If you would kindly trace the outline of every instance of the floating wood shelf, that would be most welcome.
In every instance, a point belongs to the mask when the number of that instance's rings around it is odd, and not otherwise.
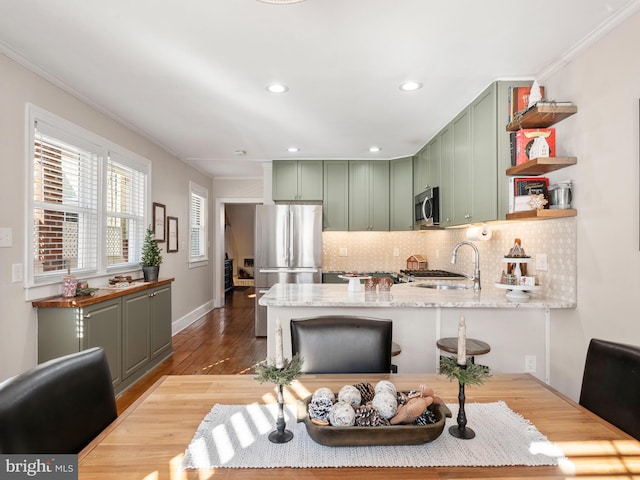
[[[569,166],[577,164],[577,157],[546,157],[544,158],[535,158],[516,166],[510,168],[506,170],[506,175],[510,176],[521,175],[540,175]]]
[[[506,214],[506,220],[536,220],[558,218],[572,217],[577,215],[577,210],[573,209],[544,209],[540,210],[531,210]]]
[[[547,105],[543,106],[536,106],[527,111],[520,117],[515,119],[506,126],[506,131],[516,131],[523,128],[547,128],[572,115],[577,113],[577,106],[573,105],[567,106],[560,106]]]

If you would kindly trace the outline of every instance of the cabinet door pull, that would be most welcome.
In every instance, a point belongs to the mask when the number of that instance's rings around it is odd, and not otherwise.
[[[84,315],[83,316],[84,319],[89,319],[91,318],[91,314],[86,314]]]

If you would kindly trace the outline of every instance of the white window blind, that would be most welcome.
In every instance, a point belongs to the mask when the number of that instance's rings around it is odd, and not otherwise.
[[[33,179],[33,275],[36,282],[53,275],[57,276],[68,270],[75,272],[90,273],[95,271],[97,267],[98,207],[99,148],[81,139],[75,139],[42,122],[36,122],[34,136]]]
[[[193,183],[190,183],[190,245],[189,252],[190,262],[197,262],[207,260],[207,190]]]
[[[107,266],[134,264],[139,262],[145,229],[145,205],[147,174],[131,166],[131,162],[125,157],[112,151],[107,163],[106,198],[106,250]]]

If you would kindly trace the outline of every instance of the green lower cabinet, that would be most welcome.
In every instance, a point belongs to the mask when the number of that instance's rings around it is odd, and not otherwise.
[[[139,379],[148,371],[171,354],[172,350],[171,335],[171,284],[167,284],[106,300],[82,307],[38,307],[38,363],[93,347],[99,346],[105,350],[116,394],[120,393]]]

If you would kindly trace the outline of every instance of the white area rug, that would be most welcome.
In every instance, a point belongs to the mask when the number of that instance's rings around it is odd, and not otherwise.
[[[215,405],[199,426],[183,460],[183,468],[206,468],[215,467],[238,468],[271,468],[286,467],[303,468],[326,467],[406,467],[455,466],[557,465],[564,454],[553,445],[529,422],[513,411],[503,401],[485,404],[473,403],[465,405],[467,425],[475,431],[476,437],[471,440],[456,439],[448,433],[449,426],[454,425],[458,409],[458,405],[449,405],[452,413],[441,436],[432,442],[414,446],[335,447],[320,446],[310,438],[303,423],[296,423],[294,405],[285,405],[285,417],[288,429],[294,433],[294,438],[286,444],[273,444],[268,439],[268,434],[275,429],[277,405]]]

